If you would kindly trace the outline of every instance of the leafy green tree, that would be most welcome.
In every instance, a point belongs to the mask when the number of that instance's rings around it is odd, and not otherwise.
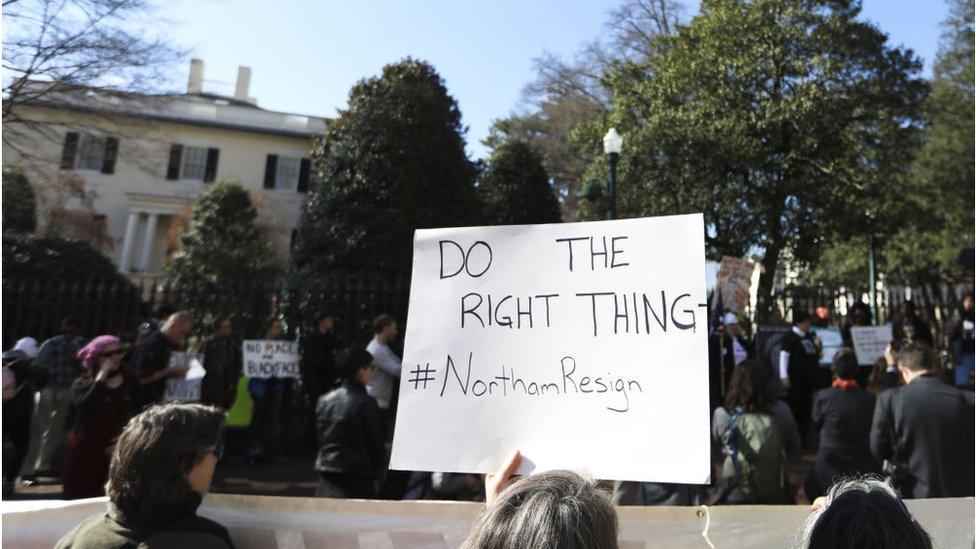
[[[479,209],[474,187],[475,168],[466,156],[460,109],[433,67],[425,62],[408,58],[384,67],[380,76],[362,80],[351,89],[348,106],[329,126],[326,135],[313,146],[313,161],[318,181],[312,189],[300,226],[292,263],[300,277],[314,277],[334,273],[373,273],[402,276],[411,273],[413,236],[415,229],[477,224]]]
[[[514,224],[555,223],[561,220],[560,208],[541,159],[526,143],[516,141],[499,144],[492,153],[486,168],[479,181],[478,191],[485,206],[486,221],[495,224]]]
[[[2,182],[2,214],[3,230],[31,233],[35,232],[37,226],[35,193],[30,182],[21,169],[10,167],[3,167]]]
[[[960,250],[973,247],[973,206],[976,181],[972,159],[974,155],[974,80],[972,67],[976,61],[974,53],[974,0],[951,0],[948,19],[944,22],[938,55],[935,61],[931,90],[924,103],[924,127],[910,178],[899,189],[899,197],[888,206],[900,214],[891,231],[876,242],[878,268],[889,280],[921,286],[943,312],[940,318],[948,318],[954,304],[951,293],[949,302],[944,302],[939,284],[963,279],[973,266],[963,266],[960,261]],[[832,243],[824,252],[823,259],[811,273],[814,282],[863,288],[867,285],[867,239],[863,237]]]
[[[628,63],[611,74],[615,110],[609,121],[626,136],[620,166],[620,211],[625,216],[703,211],[706,217],[708,254],[741,256],[753,247],[763,249],[757,308],[761,316],[771,309],[774,276],[786,257],[802,268],[817,260],[825,242],[894,226],[892,204],[903,188],[917,134],[926,83],[917,76],[922,64],[910,51],[888,46],[886,35],[870,24],[859,20],[860,3],[852,0],[703,0],[700,14],[673,36],[660,36],[658,54],[642,64]]]
[[[899,225],[900,230],[889,242],[886,251],[891,268],[897,272],[933,284],[943,280],[958,280],[963,274],[963,267],[958,260],[961,248],[973,248],[974,202],[974,186],[976,179],[974,172],[974,91],[974,0],[953,0],[950,4],[950,15],[944,23],[939,52],[934,67],[931,91],[925,104],[923,143],[916,157],[911,184],[904,199],[911,209]]]
[[[209,188],[199,199],[192,211],[188,230],[180,239],[182,249],[173,256],[166,267],[166,274],[177,295],[186,297],[179,305],[191,311],[199,324],[210,325],[220,316],[232,315],[243,334],[255,334],[271,311],[271,292],[278,273],[273,251],[256,224],[257,212],[248,193],[239,183],[222,181]]]

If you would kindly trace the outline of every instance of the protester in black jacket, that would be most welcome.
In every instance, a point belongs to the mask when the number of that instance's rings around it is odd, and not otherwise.
[[[880,465],[871,454],[869,442],[871,426],[875,403],[875,396],[861,388],[856,380],[859,368],[855,353],[850,349],[841,349],[834,357],[831,368],[834,378],[831,387],[819,391],[814,398],[812,419],[814,432],[819,432],[820,442],[817,460],[804,485],[806,495],[812,500],[827,493],[835,478],[881,473]]]
[[[233,406],[235,400],[238,382],[242,369],[242,349],[241,342],[235,337],[233,321],[226,316],[217,320],[215,333],[210,337],[206,339],[202,346],[202,351],[204,355],[204,367],[206,374],[202,381],[200,402],[227,410]]]
[[[974,448],[974,397],[972,393],[960,390],[945,383],[930,371],[937,363],[933,352],[926,344],[910,343],[901,349],[897,357],[897,365],[906,381],[905,386],[883,392],[877,398],[871,433],[871,450],[877,459],[892,463],[891,474],[894,485],[904,498],[966,497],[974,495]],[[887,353],[889,360],[893,359],[890,349]]]
[[[334,319],[331,313],[322,313],[315,315],[315,324],[316,328],[307,338],[303,349],[304,367],[303,378],[312,397],[312,402],[316,402],[320,396],[331,390],[336,382],[336,368],[334,350],[333,333]]]
[[[336,389],[319,398],[316,413],[319,448],[316,464],[320,479],[316,495],[320,497],[345,498],[376,498],[376,482],[385,469],[385,457],[383,431],[379,409],[375,400],[366,392],[365,385],[372,376],[372,355],[360,347],[351,347],[338,354],[337,365],[342,382]]]
[[[931,328],[927,323],[918,317],[915,305],[912,301],[906,300],[902,305],[900,311],[901,315],[901,319],[893,324],[892,329],[892,340],[903,344],[915,341],[924,343],[934,348],[934,341]]]
[[[811,331],[811,318],[808,312],[799,311],[794,314],[794,321],[791,330],[782,336],[779,363],[779,376],[782,384],[787,390],[786,398],[798,426],[803,444],[809,443],[807,438],[810,427],[812,397],[818,385],[820,347],[819,342]]]
[[[736,366],[748,359],[755,358],[755,350],[754,343],[749,340],[736,314],[729,312],[722,316],[722,329],[717,331],[709,341],[710,363],[710,382],[711,406],[713,410],[723,402],[731,383],[731,379]]]
[[[137,395],[137,405],[140,409],[161,402],[166,389],[166,381],[171,378],[182,378],[189,368],[184,367],[170,366],[170,359],[172,352],[177,351],[184,340],[193,330],[193,319],[187,311],[179,311],[169,316],[159,331],[151,334],[131,354],[130,361],[139,380]]]
[[[953,320],[949,338],[955,367],[954,372],[954,379],[957,387],[973,388],[973,381],[974,365],[976,365],[976,318],[974,318],[974,294],[966,294],[963,298],[959,312]]]
[[[6,388],[2,408],[2,427],[4,436],[10,440],[13,451],[8,455],[5,451],[3,463],[4,489],[5,494],[13,490],[13,483],[27,454],[30,437],[35,393],[47,383],[50,371],[34,363],[38,350],[36,340],[28,337],[18,341],[13,349],[4,352],[2,356],[3,366],[13,374],[12,387]],[[8,388],[12,394],[7,394]]]

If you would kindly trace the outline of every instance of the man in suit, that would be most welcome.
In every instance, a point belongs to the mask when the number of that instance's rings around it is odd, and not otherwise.
[[[872,424],[870,439],[872,452],[877,459],[890,461],[894,468],[892,475],[894,484],[904,498],[966,497],[974,495],[974,398],[972,393],[962,391],[945,383],[930,371],[937,364],[934,352],[925,343],[915,342],[903,346],[895,359],[889,347],[886,358],[890,363],[896,363],[906,382],[904,386],[881,393],[878,397]]]
[[[782,336],[779,362],[779,375],[782,386],[787,390],[786,399],[797,423],[803,444],[809,444],[808,436],[811,423],[811,405],[814,392],[817,388],[817,378],[819,371],[819,359],[821,351],[819,341],[811,331],[812,323],[811,315],[805,311],[795,311],[792,329]]]

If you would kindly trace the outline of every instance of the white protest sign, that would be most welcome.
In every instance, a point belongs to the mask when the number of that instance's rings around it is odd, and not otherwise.
[[[292,341],[278,340],[244,340],[243,346],[244,376],[250,378],[267,378],[271,377],[284,378],[299,378],[299,355],[298,344]]]
[[[509,452],[518,448],[524,457],[520,473],[558,468],[588,470],[595,478],[706,484],[710,476],[707,333],[703,216],[693,215],[582,223],[420,230],[415,233],[411,295],[391,467],[406,470],[484,473],[495,470]]]
[[[881,326],[851,326],[851,332],[852,340],[859,365],[873,365],[878,359],[883,357],[885,349],[892,339],[892,329],[890,324],[886,324]]]
[[[202,381],[206,373],[203,367],[204,355],[179,352],[173,352],[170,356],[169,367],[185,367],[190,368],[182,379],[167,379],[163,401],[200,401]]]
[[[826,328],[816,327],[812,329],[820,339],[822,344],[822,352],[820,362],[820,367],[831,367],[834,357],[844,344],[842,334],[840,330],[835,328]]]

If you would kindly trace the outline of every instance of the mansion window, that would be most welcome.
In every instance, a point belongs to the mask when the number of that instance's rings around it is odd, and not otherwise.
[[[99,171],[106,174],[114,174],[119,145],[119,139],[115,137],[95,135],[89,132],[82,131],[78,132],[68,131],[63,146],[60,168],[67,170],[80,170]]]
[[[306,158],[291,157],[269,154],[266,160],[264,184],[264,189],[275,190],[296,190],[300,192],[307,192],[310,173],[310,160]]]
[[[166,178],[170,180],[186,180],[201,181],[206,183],[215,181],[219,157],[219,149],[178,144],[172,144],[168,162]]]

